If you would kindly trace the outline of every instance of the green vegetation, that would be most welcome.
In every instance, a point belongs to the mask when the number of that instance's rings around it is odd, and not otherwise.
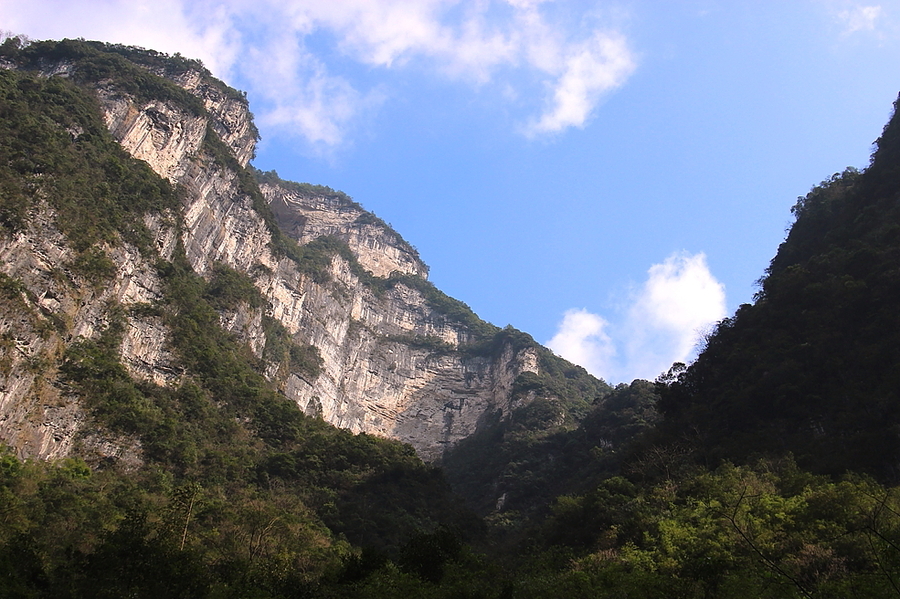
[[[133,96],[138,102],[157,101],[171,101],[184,107],[199,116],[205,113],[203,102],[177,85],[142,68],[129,58],[144,56],[150,61],[152,54],[140,49],[80,40],[65,39],[61,41],[44,41],[34,42],[22,48],[7,47],[6,53],[0,55],[14,60],[19,68],[27,70],[39,70],[48,62],[72,65],[70,76],[76,83],[91,83],[110,82],[117,91]],[[165,61],[164,55],[156,54],[156,58]]]
[[[173,56],[153,50],[119,44],[111,44],[93,41],[87,41],[87,43],[99,51],[118,54],[134,63],[151,69],[155,72],[163,72],[166,78],[172,78],[183,75],[189,71],[193,71],[199,74],[203,84],[214,87],[228,98],[247,104],[246,93],[232,88],[213,76],[199,59],[189,59],[176,52]],[[251,122],[251,133],[259,140],[259,135],[255,125]]]
[[[400,283],[421,293],[430,307],[451,321],[461,323],[471,331],[475,343],[493,336],[499,329],[477,317],[469,306],[443,293],[427,280],[419,276],[395,273],[386,279],[374,276],[363,268],[347,244],[335,238],[327,236],[320,237],[302,246],[286,236],[278,226],[277,220],[259,190],[257,182],[276,184],[307,197],[316,196],[328,198],[345,204],[348,209],[364,210],[344,193],[324,186],[282,181],[274,171],[242,170],[225,146],[211,131],[207,136],[207,149],[219,164],[239,173],[242,191],[253,198],[254,208],[266,222],[273,239],[273,246],[277,253],[293,259],[302,271],[322,282],[329,280],[328,270],[333,256],[338,255],[350,264],[351,270],[363,284],[380,294]],[[390,227],[379,220],[384,227],[396,235],[398,240],[406,244]],[[418,256],[414,248],[407,246],[410,252]]]
[[[23,44],[19,38],[13,37],[5,40],[0,47],[0,56],[13,60],[19,68],[27,70],[41,70],[47,62],[69,63],[72,67],[71,77],[78,83],[92,83],[111,82],[117,91],[133,96],[138,102],[157,101],[172,101],[198,116],[206,114],[201,100],[168,79],[183,75],[189,71],[198,73],[203,84],[214,87],[228,98],[247,104],[246,94],[228,86],[213,76],[200,60],[186,58],[178,53],[170,55],[153,50],[132,46],[79,39],[67,39],[60,41],[41,41]],[[251,123],[251,132],[258,140],[259,136],[255,125]]]
[[[258,184],[251,171],[241,166],[228,147],[221,139],[212,127],[208,125],[203,147],[203,151],[221,168],[230,171],[238,177],[238,187],[240,192],[251,199],[253,208],[264,222],[271,237],[272,250],[279,256],[285,256],[300,264],[302,260],[300,247],[296,242],[285,235],[278,226],[274,214],[259,189]]]
[[[40,316],[32,307],[27,299],[30,299],[28,289],[21,280],[9,276],[0,272],[0,308],[7,313],[15,313],[26,315],[30,325],[35,326],[40,320]]]
[[[149,233],[140,218],[141,214],[174,208],[177,204],[174,190],[144,163],[133,160],[111,137],[102,120],[95,100],[87,93],[69,81],[59,78],[41,79],[22,72],[0,70],[0,182],[0,226],[7,235],[23,229],[28,211],[46,200],[57,212],[57,226],[66,236],[71,246],[81,253],[72,264],[99,282],[110,275],[110,264],[96,244],[116,245],[122,238],[145,252],[152,251]]]
[[[443,465],[455,489],[463,495],[480,514],[488,515],[495,510],[499,496],[504,495],[504,510],[513,514],[517,525],[539,512],[557,494],[567,491],[577,477],[592,481],[617,470],[625,443],[631,435],[623,437],[610,431],[599,432],[606,418],[613,418],[618,426],[634,435],[650,425],[653,419],[656,397],[654,387],[643,381],[613,389],[581,368],[563,360],[535,342],[531,336],[508,326],[492,336],[462,349],[468,356],[498,359],[505,350],[516,354],[528,348],[537,355],[539,373],[525,371],[514,380],[511,391],[511,412],[494,414],[493,421],[486,421],[475,435],[463,441],[444,457]],[[594,447],[607,442],[607,451],[598,456]],[[635,419],[634,431],[628,428]]]
[[[554,588],[566,597],[772,597],[896,597],[900,543],[900,489],[887,489],[866,478],[852,476],[836,481],[802,472],[789,458],[776,462],[765,461],[739,468],[727,463],[712,471],[691,467],[651,483],[638,484],[620,477],[609,478],[587,494],[559,497],[535,540],[549,549],[538,552],[521,585],[530,590],[521,596],[550,596]]]
[[[213,266],[213,271],[206,292],[207,297],[215,308],[219,310],[233,310],[243,303],[254,309],[262,308],[268,303],[249,276],[222,263],[218,263]]]
[[[362,206],[356,202],[344,192],[333,189],[327,186],[307,183],[300,183],[281,179],[275,170],[267,171],[262,171],[254,168],[252,172],[260,183],[278,186],[307,198],[314,198],[319,197],[331,200],[342,205],[349,210],[354,210],[363,211]]]
[[[795,222],[764,276],[754,305],[742,305],[735,315],[722,321],[697,361],[668,384],[661,385],[665,438],[688,444],[709,464],[724,459],[743,461],[757,455],[780,455],[790,450],[800,465],[815,472],[840,475],[847,471],[867,472],[885,481],[896,481],[900,446],[893,428],[899,425],[900,351],[896,331],[900,330],[900,270],[900,208],[892,178],[897,172],[882,156],[897,155],[896,115],[886,129],[869,169],[862,173],[852,168],[823,182],[794,205]]]
[[[381,279],[380,283],[383,289],[389,289],[400,284],[419,292],[431,308],[451,321],[464,325],[473,334],[473,342],[477,342],[493,336],[499,331],[497,327],[480,319],[471,309],[468,305],[445,294],[438,289],[429,281],[419,276],[394,273],[387,279]]]
[[[92,284],[96,287],[100,287],[104,283],[114,278],[117,272],[116,265],[103,250],[96,246],[93,246],[80,253],[68,266],[72,270]]]
[[[352,272],[359,278],[360,282],[371,287],[378,287],[380,280],[364,269],[347,244],[333,237],[323,236],[313,240],[299,248],[297,260],[301,271],[312,276],[319,281],[328,280],[331,263],[334,256],[338,255],[348,263]]]
[[[433,355],[444,355],[456,352],[456,347],[437,336],[433,335],[418,336],[414,335],[389,335],[383,337],[382,340],[387,343],[398,343],[414,349],[423,349],[427,350]]]
[[[761,281],[755,302],[722,321],[694,365],[678,365],[655,383],[639,381],[613,388],[552,354],[520,330],[494,327],[420,277],[398,274],[383,280],[364,271],[343,242],[326,237],[301,247],[281,232],[256,183],[278,176],[242,169],[211,129],[203,151],[218,167],[231,170],[269,228],[275,250],[295,261],[302,272],[326,282],[333,256],[340,255],[373,293],[385,295],[399,284],[419,292],[439,317],[465,326],[472,334],[459,348],[434,337],[385,336],[383,340],[484,364],[510,353],[534,352],[539,372],[522,372],[511,384],[508,408],[485,416],[477,432],[446,454],[440,468],[420,462],[409,445],[340,430],[305,415],[261,374],[271,363],[311,381],[321,373],[319,350],[298,342],[273,318],[251,275],[217,263],[207,281],[191,270],[181,247],[170,262],[156,257],[142,216],[178,208],[175,190],[112,142],[82,82],[103,83],[138,97],[188,102],[175,87],[138,64],[170,75],[203,65],[136,48],[72,40],[23,45],[7,39],[0,55],[30,70],[57,60],[72,66],[69,80],[0,70],[0,228],[6,237],[24,230],[44,201],[58,213],[57,226],[76,253],[64,266],[98,288],[116,274],[108,249],[126,240],[154,260],[163,286],[161,300],[125,307],[110,301],[99,337],[69,342],[60,368],[36,360],[31,369],[80,401],[87,419],[77,451],[86,460],[24,461],[0,450],[0,596],[17,597],[349,598],[353,597],[500,598],[564,597],[791,598],[886,597],[900,595],[900,490],[896,465],[900,459],[900,342],[900,115],[890,120],[868,170],[838,173],[796,202],[795,223]],[[168,328],[177,368],[168,387],[134,379],[118,357],[129,319],[159,318]],[[19,323],[0,335],[0,375],[9,377],[22,333],[65,331],[64,319],[44,311],[22,281],[0,273],[0,307]],[[241,308],[260,316],[266,339],[262,360],[219,325],[222,313]],[[323,196],[361,210],[351,199],[331,189],[296,183],[293,191]],[[120,457],[96,457],[97,441],[119,443]],[[363,211],[360,223],[381,223]]]
[[[204,150],[219,167],[237,174],[240,192],[251,199],[254,210],[263,220],[271,237],[271,249],[277,256],[286,257],[294,261],[302,272],[311,276],[320,283],[330,280],[330,265],[334,255],[339,255],[349,263],[352,271],[364,284],[377,285],[378,280],[365,270],[345,243],[331,237],[322,237],[302,246],[282,231],[272,210],[259,188],[254,172],[260,172],[241,167],[228,147],[209,126],[204,141]]]
[[[408,537],[394,553],[372,547],[361,551],[336,538],[317,519],[303,495],[278,492],[280,484],[308,470],[311,464],[296,453],[273,454],[261,467],[269,482],[262,487],[221,486],[174,480],[164,472],[148,470],[129,475],[110,469],[95,471],[76,459],[54,464],[19,461],[7,454],[0,459],[0,493],[6,500],[0,543],[0,584],[6,596],[128,596],[243,597],[253,593],[271,597],[492,597],[644,597],[723,598],[894,597],[900,559],[900,492],[857,475],[835,480],[803,472],[789,459],[759,462],[751,466],[723,465],[712,472],[675,459],[668,474],[646,470],[641,480],[611,476],[587,491],[557,497],[543,523],[523,533],[528,549],[503,566],[472,551],[453,528],[442,527]],[[344,513],[361,522],[368,539],[391,537],[393,520],[382,521],[384,505],[397,500],[377,477]],[[340,483],[346,457],[370,463],[373,438],[356,436],[356,453],[346,454],[346,445],[313,436],[310,444],[326,444],[306,481]]]
[[[632,457],[634,450],[633,443],[655,423],[655,390],[652,384],[641,381],[611,389],[605,386],[597,391],[602,393],[578,423],[559,397],[548,393],[545,381],[532,373],[525,373],[516,380],[513,400],[520,403],[507,417],[496,413],[494,422],[484,424],[476,434],[460,443],[444,457],[442,464],[453,487],[467,499],[476,511],[497,523],[497,535],[516,537],[531,519],[541,517],[555,496],[585,489],[620,471],[624,461]]]
[[[263,325],[266,337],[266,341],[263,358],[268,362],[278,364],[284,369],[312,381],[321,373],[323,361],[317,347],[310,345],[299,344],[292,339],[288,331],[280,321],[267,315],[263,315]]]

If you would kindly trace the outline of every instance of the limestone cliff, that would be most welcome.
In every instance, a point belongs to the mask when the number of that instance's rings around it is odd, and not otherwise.
[[[426,282],[427,269],[415,250],[385,223],[342,194],[325,188],[283,182],[273,175],[257,173],[245,169],[255,150],[256,131],[245,99],[198,67],[173,69],[137,56],[131,63],[200,99],[199,107],[158,82],[160,97],[135,92],[112,76],[93,81],[80,75],[78,63],[48,56],[36,67],[7,61],[5,66],[39,71],[44,76],[71,77],[94,90],[108,130],[121,147],[178,188],[180,207],[143,216],[151,251],[121,239],[100,248],[116,269],[111,281],[98,286],[66,266],[76,254],[56,223],[52,207],[45,202],[32,209],[25,226],[15,235],[0,237],[0,268],[7,288],[0,320],[3,354],[0,363],[0,438],[26,456],[57,457],[68,454],[75,445],[113,458],[138,459],[140,449],[133,440],[112,439],[89,429],[82,406],[55,375],[63,352],[80,338],[96,338],[108,321],[111,306],[122,306],[127,320],[120,348],[121,360],[133,377],[163,385],[175,385],[184,376],[164,321],[151,310],[139,310],[160,300],[161,285],[156,265],[182,251],[193,271],[207,277],[223,265],[250,278],[265,300],[260,308],[246,302],[220,312],[220,325],[235,334],[262,363],[267,378],[305,411],[339,427],[408,441],[424,459],[435,459],[456,442],[474,433],[485,417],[506,414],[533,395],[512,392],[521,373],[539,373],[543,349],[533,343],[514,343]],[[273,321],[279,323],[295,345],[316,347],[322,362],[315,375],[266,355]]]
[[[278,220],[280,228],[303,244],[320,237],[329,236],[339,239],[348,245],[364,268],[377,277],[387,277],[394,273],[409,274],[426,277],[428,269],[419,257],[418,252],[382,221],[339,192],[317,186],[303,186],[282,181],[267,173],[261,173],[261,188]]]

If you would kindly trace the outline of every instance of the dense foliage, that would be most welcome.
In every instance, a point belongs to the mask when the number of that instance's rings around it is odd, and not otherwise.
[[[656,397],[653,385],[643,380],[611,389],[600,381],[591,394],[571,390],[570,400],[595,396],[594,405],[565,407],[565,395],[550,377],[526,373],[517,380],[513,400],[521,403],[506,417],[496,413],[494,422],[487,423],[473,436],[461,442],[445,456],[442,463],[454,488],[465,496],[476,510],[497,525],[497,535],[516,538],[533,518],[545,516],[547,508],[556,496],[583,490],[620,471],[623,460],[631,454],[631,442],[654,423],[656,416],[654,408]],[[581,419],[573,418],[580,411],[587,411]]]
[[[163,210],[176,206],[175,193],[169,184],[157,176],[146,164],[132,159],[110,136],[92,96],[63,78],[41,78],[11,70],[0,70],[0,180],[0,226],[7,235],[22,229],[29,210],[42,201],[49,202],[57,214],[56,226],[65,234],[70,244],[80,255],[71,266],[93,279],[109,278],[111,264],[98,245],[116,244],[120,237],[147,252],[150,247],[150,236],[140,217],[143,213]]]
[[[151,304],[107,304],[99,336],[67,342],[55,386],[79,398],[87,420],[74,458],[53,462],[23,461],[0,449],[0,595],[7,597],[272,597],[529,598],[533,597],[786,598],[890,597],[900,595],[900,488],[896,488],[900,327],[900,116],[890,120],[867,171],[847,170],[813,189],[793,210],[797,220],[762,280],[756,301],[722,322],[693,366],[679,365],[655,384],[643,380],[613,388],[537,345],[527,333],[484,323],[463,303],[447,296],[419,276],[374,277],[360,266],[345,243],[327,236],[301,247],[281,231],[257,184],[278,176],[242,168],[210,128],[201,160],[232,172],[270,230],[275,251],[295,261],[302,272],[325,281],[335,254],[343,257],[370,292],[381,295],[400,285],[417,290],[437,313],[468,328],[471,337],[459,348],[432,337],[383,339],[474,361],[533,351],[540,372],[524,372],[513,381],[509,409],[486,417],[478,432],[447,454],[440,468],[422,463],[408,445],[340,430],[302,413],[261,374],[269,364],[312,380],[320,374],[321,357],[272,318],[251,276],[218,263],[206,279],[193,272],[180,247],[171,261],[156,258],[141,217],[177,208],[177,192],[113,143],[84,84],[103,82],[137,98],[164,98],[203,113],[191,95],[149,72],[209,74],[197,63],[136,48],[70,40],[23,45],[13,38],[0,45],[0,55],[26,71],[0,70],[0,229],[6,237],[22,232],[44,202],[59,216],[54,224],[77,253],[64,267],[97,288],[116,273],[108,251],[127,240],[153,261],[163,285],[162,298]],[[162,386],[132,378],[118,356],[127,324],[151,318],[169,329],[177,384]],[[40,311],[24,282],[0,273],[0,306],[42,337],[66,330],[64,318]],[[258,316],[266,337],[262,360],[218,324],[234,309]],[[277,181],[296,191],[359,206],[334,189]],[[18,339],[10,331],[0,335],[0,371],[7,370]],[[69,65],[68,79],[33,75],[59,63]],[[99,459],[95,444],[112,440],[121,451]],[[451,485],[483,519],[472,514],[450,490]]]
[[[689,466],[653,482],[636,483],[620,477],[609,478],[588,493],[559,497],[535,542],[549,549],[537,553],[522,585],[538,596],[551,596],[553,590],[566,597],[764,597],[768,598],[833,597],[896,597],[900,575],[900,489],[887,489],[868,479],[853,475],[837,481],[803,472],[789,459],[738,467],[726,463],[713,471]]]
[[[371,549],[360,552],[329,533],[294,490],[248,486],[212,487],[190,482],[180,484],[165,472],[148,470],[130,475],[112,470],[93,471],[77,459],[56,463],[20,462],[9,455],[0,456],[0,496],[5,526],[0,529],[0,586],[7,597],[435,597],[583,597],[733,598],[895,597],[900,571],[900,492],[856,475],[836,481],[802,472],[789,460],[738,467],[726,464],[714,471],[688,468],[666,478],[640,484],[613,476],[586,493],[558,497],[545,524],[532,532],[530,549],[504,566],[471,552],[450,528],[411,536],[393,556]]]
[[[898,119],[896,115],[885,129],[870,167],[862,173],[852,168],[823,182],[795,204],[796,221],[764,276],[754,305],[745,305],[720,324],[697,361],[663,389],[661,407],[665,415],[666,434],[695,446],[711,465],[721,458],[744,460],[754,454],[793,452],[801,465],[817,472],[840,474],[848,470],[868,472],[890,482],[900,478],[900,441],[895,430],[900,426],[900,356],[900,311],[900,206],[896,164]]]

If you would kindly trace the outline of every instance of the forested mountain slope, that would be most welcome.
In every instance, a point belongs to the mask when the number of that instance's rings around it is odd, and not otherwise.
[[[244,95],[217,80],[197,62],[131,47],[73,40],[25,44],[12,37],[0,45],[0,441],[0,595],[7,597],[380,597],[491,598],[562,597],[883,597],[900,595],[900,489],[886,486],[896,479],[900,214],[900,123],[893,117],[866,172],[847,171],[815,189],[794,208],[797,220],[762,282],[758,299],[721,324],[697,362],[654,383],[639,381],[613,388],[541,347],[527,333],[491,325],[427,282],[427,266],[398,233],[344,194],[323,186],[289,182],[249,166],[257,135]]]
[[[294,291],[357,267],[351,257],[332,267],[343,247],[303,249],[281,234],[244,164],[250,157],[255,136],[242,96],[221,86],[197,65],[145,51],[85,42],[43,42],[21,49],[14,39],[2,46],[4,69],[0,69],[0,432],[6,445],[0,456],[0,595],[57,597],[297,596],[354,566],[363,546],[394,556],[417,537],[447,526],[464,535],[478,532],[480,525],[452,495],[440,472],[422,463],[410,445],[340,429],[305,413],[283,392],[286,378],[316,380],[324,365],[317,347],[277,320],[260,288],[271,290],[289,277]],[[197,96],[146,69],[154,66],[186,76]],[[239,270],[248,256],[268,262]]]
[[[0,487],[4,524],[0,536],[0,587],[7,596],[190,596],[305,595],[322,585],[347,585],[388,563],[396,575],[416,581],[460,549],[460,538],[479,536],[482,525],[451,493],[440,471],[423,463],[478,430],[484,421],[506,418],[537,400],[550,411],[555,427],[573,428],[592,401],[610,390],[605,384],[540,347],[528,335],[482,322],[467,306],[434,288],[416,251],[386,224],[345,196],[324,186],[290,183],[248,167],[257,135],[244,95],[223,85],[197,62],[137,48],[74,40],[25,44],[11,37],[0,46],[0,437],[6,445]],[[559,394],[573,376],[586,391]]]
[[[713,463],[720,458],[743,460],[755,454],[793,453],[800,464],[817,472],[839,474],[849,470],[867,472],[892,482],[900,478],[900,175],[900,118],[895,114],[879,139],[870,165],[863,173],[851,168],[821,183],[793,206],[796,221],[761,280],[754,305],[742,305],[735,315],[721,322],[698,359],[665,390],[660,403],[667,439],[698,448]]]

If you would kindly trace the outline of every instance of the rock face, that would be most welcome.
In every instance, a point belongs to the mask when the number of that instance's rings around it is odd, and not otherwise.
[[[387,277],[394,273],[409,274],[426,277],[428,269],[413,248],[379,219],[356,204],[335,194],[320,195],[291,188],[290,184],[285,185],[262,183],[261,188],[279,222],[280,227],[289,235],[303,244],[326,235],[339,239],[348,245],[364,268],[374,275],[380,277]]]
[[[179,244],[195,272],[207,276],[218,263],[249,275],[269,305],[259,310],[245,304],[221,315],[221,323],[262,359],[265,345],[263,318],[276,318],[296,342],[316,347],[323,361],[317,377],[270,364],[266,375],[305,411],[340,427],[410,442],[424,459],[437,459],[447,447],[472,434],[485,416],[513,409],[512,385],[520,373],[540,370],[536,347],[514,350],[510,344],[484,354],[465,350],[475,337],[471,325],[447,315],[422,291],[427,269],[411,246],[381,221],[348,199],[310,187],[264,179],[260,189],[282,230],[302,245],[326,235],[347,245],[353,255],[331,254],[326,276],[311,276],[297,261],[274,252],[272,225],[241,181],[241,171],[253,155],[257,135],[245,100],[233,91],[190,69],[171,79],[202,100],[206,112],[200,116],[171,100],[141,101],[107,83],[96,88],[106,125],[123,148],[181,189],[181,215],[147,216],[145,221],[161,259],[171,259]],[[111,301],[127,307],[160,299],[161,285],[153,265],[127,242],[106,249],[118,272],[113,283],[98,289],[61,267],[73,253],[53,223],[52,210],[46,205],[32,214],[25,231],[13,238],[0,240],[0,271],[23,288],[5,295],[0,325],[4,350],[0,370],[0,437],[24,456],[55,458],[68,454],[77,441],[104,455],[135,456],[135,446],[90,436],[77,398],[55,381],[55,369],[66,346],[82,338],[95,338],[104,325]],[[182,374],[169,343],[169,331],[158,316],[136,316],[130,313],[121,348],[121,360],[133,376],[162,385],[177,384]],[[225,164],[208,149],[211,132],[219,136],[236,162]],[[67,74],[62,66],[51,72]]]

